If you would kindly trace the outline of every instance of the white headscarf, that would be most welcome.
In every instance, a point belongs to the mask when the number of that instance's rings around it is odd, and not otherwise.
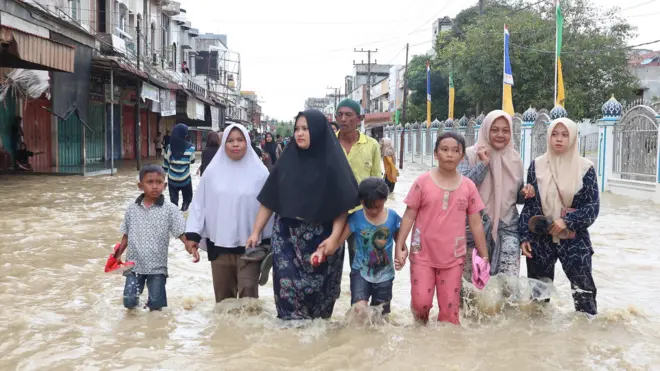
[[[230,125],[224,131],[220,147],[205,171],[195,192],[191,205],[186,227],[186,232],[200,233],[203,242],[207,237],[217,246],[228,248],[244,246],[251,233],[254,222],[260,206],[257,197],[268,177],[269,172],[252,148],[248,131],[241,125]],[[235,161],[228,157],[225,145],[230,132],[235,128],[240,130],[246,141],[246,153],[240,160]],[[262,238],[270,238],[273,224],[271,219],[264,229]]]
[[[544,215],[555,220],[560,218],[563,207],[571,208],[574,196],[583,187],[583,178],[593,163],[589,160],[580,156],[577,141],[578,128],[572,120],[565,118],[560,118],[553,121],[549,126],[547,132],[547,151],[542,155],[535,159],[535,171]],[[557,124],[563,124],[569,131],[569,146],[564,154],[557,154],[552,147],[551,142],[552,133]],[[558,193],[561,192],[561,199]]]

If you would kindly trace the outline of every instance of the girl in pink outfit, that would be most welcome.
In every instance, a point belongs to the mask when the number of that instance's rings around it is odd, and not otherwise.
[[[404,202],[407,206],[398,236],[397,246],[403,246],[412,228],[413,232],[410,255],[412,310],[416,320],[427,323],[433,303],[434,290],[436,291],[439,308],[438,321],[459,324],[459,306],[463,267],[466,256],[466,215],[473,234],[478,254],[483,260],[488,261],[488,254],[480,213],[484,207],[478,191],[473,182],[456,171],[458,165],[465,155],[465,139],[457,133],[448,132],[439,136],[435,144],[435,154],[438,161],[438,167],[418,177],[411,188]],[[404,248],[396,250],[396,260],[403,266],[409,252]]]

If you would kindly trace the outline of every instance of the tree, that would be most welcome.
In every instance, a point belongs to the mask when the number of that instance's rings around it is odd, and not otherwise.
[[[447,98],[447,77],[449,65],[453,66],[456,93],[455,116],[462,116],[463,112],[470,114],[476,113],[470,109],[481,103],[485,112],[501,107],[503,58],[503,24],[508,24],[510,31],[510,55],[514,78],[513,99],[516,111],[523,112],[528,106],[552,108],[554,91],[554,66],[555,32],[554,7],[552,3],[531,6],[508,0],[498,0],[487,3],[486,16],[479,16],[473,8],[466,9],[456,17],[454,31],[439,36],[436,45],[437,56],[432,60],[432,88],[433,106],[440,109],[438,117],[446,117]],[[633,98],[637,80],[627,68],[627,43],[635,33],[633,27],[611,10],[606,10],[592,5],[591,0],[564,0],[561,5],[565,20],[563,35],[562,61],[566,98],[566,108],[571,117],[583,118],[594,117],[599,114],[602,103],[613,93],[620,99]],[[419,77],[419,60],[416,65],[411,64],[409,84],[414,91],[411,101],[412,105],[426,104],[419,97],[425,97],[425,66],[422,66],[423,79]]]
[[[276,128],[276,135],[279,135],[284,138],[285,137],[289,137],[293,135],[293,122],[284,122],[282,121],[277,123]]]

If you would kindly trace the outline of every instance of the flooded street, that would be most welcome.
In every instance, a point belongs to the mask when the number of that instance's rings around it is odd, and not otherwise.
[[[113,177],[0,177],[0,269],[0,370],[402,370],[530,370],[660,370],[660,259],[655,250],[660,239],[660,206],[603,194],[600,217],[591,230],[594,247],[594,276],[598,290],[599,316],[593,320],[574,313],[568,281],[557,263],[556,291],[550,304],[541,310],[533,305],[506,307],[501,312],[485,305],[480,313],[462,314],[462,327],[434,324],[424,328],[413,324],[409,308],[410,290],[407,266],[395,279],[391,323],[363,328],[346,325],[345,316],[350,307],[348,264],[344,270],[341,295],[331,321],[320,320],[300,326],[276,320],[271,282],[260,290],[261,299],[250,302],[234,301],[215,306],[209,263],[204,253],[200,264],[192,264],[180,241],[171,240],[167,290],[169,306],[161,313],[129,312],[122,307],[123,276],[103,274],[103,267],[113,245],[120,241],[119,226],[126,206],[138,196],[136,172],[129,166]],[[424,170],[418,165],[407,163],[389,206],[404,214],[402,201],[415,177]]]

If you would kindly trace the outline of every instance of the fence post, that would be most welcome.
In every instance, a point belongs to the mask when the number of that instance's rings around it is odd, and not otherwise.
[[[602,106],[602,111],[603,117],[597,121],[599,132],[598,152],[597,175],[599,177],[600,189],[601,193],[609,189],[608,180],[612,175],[614,162],[615,142],[615,134],[614,129],[620,119],[623,112],[623,106],[613,97]]]

